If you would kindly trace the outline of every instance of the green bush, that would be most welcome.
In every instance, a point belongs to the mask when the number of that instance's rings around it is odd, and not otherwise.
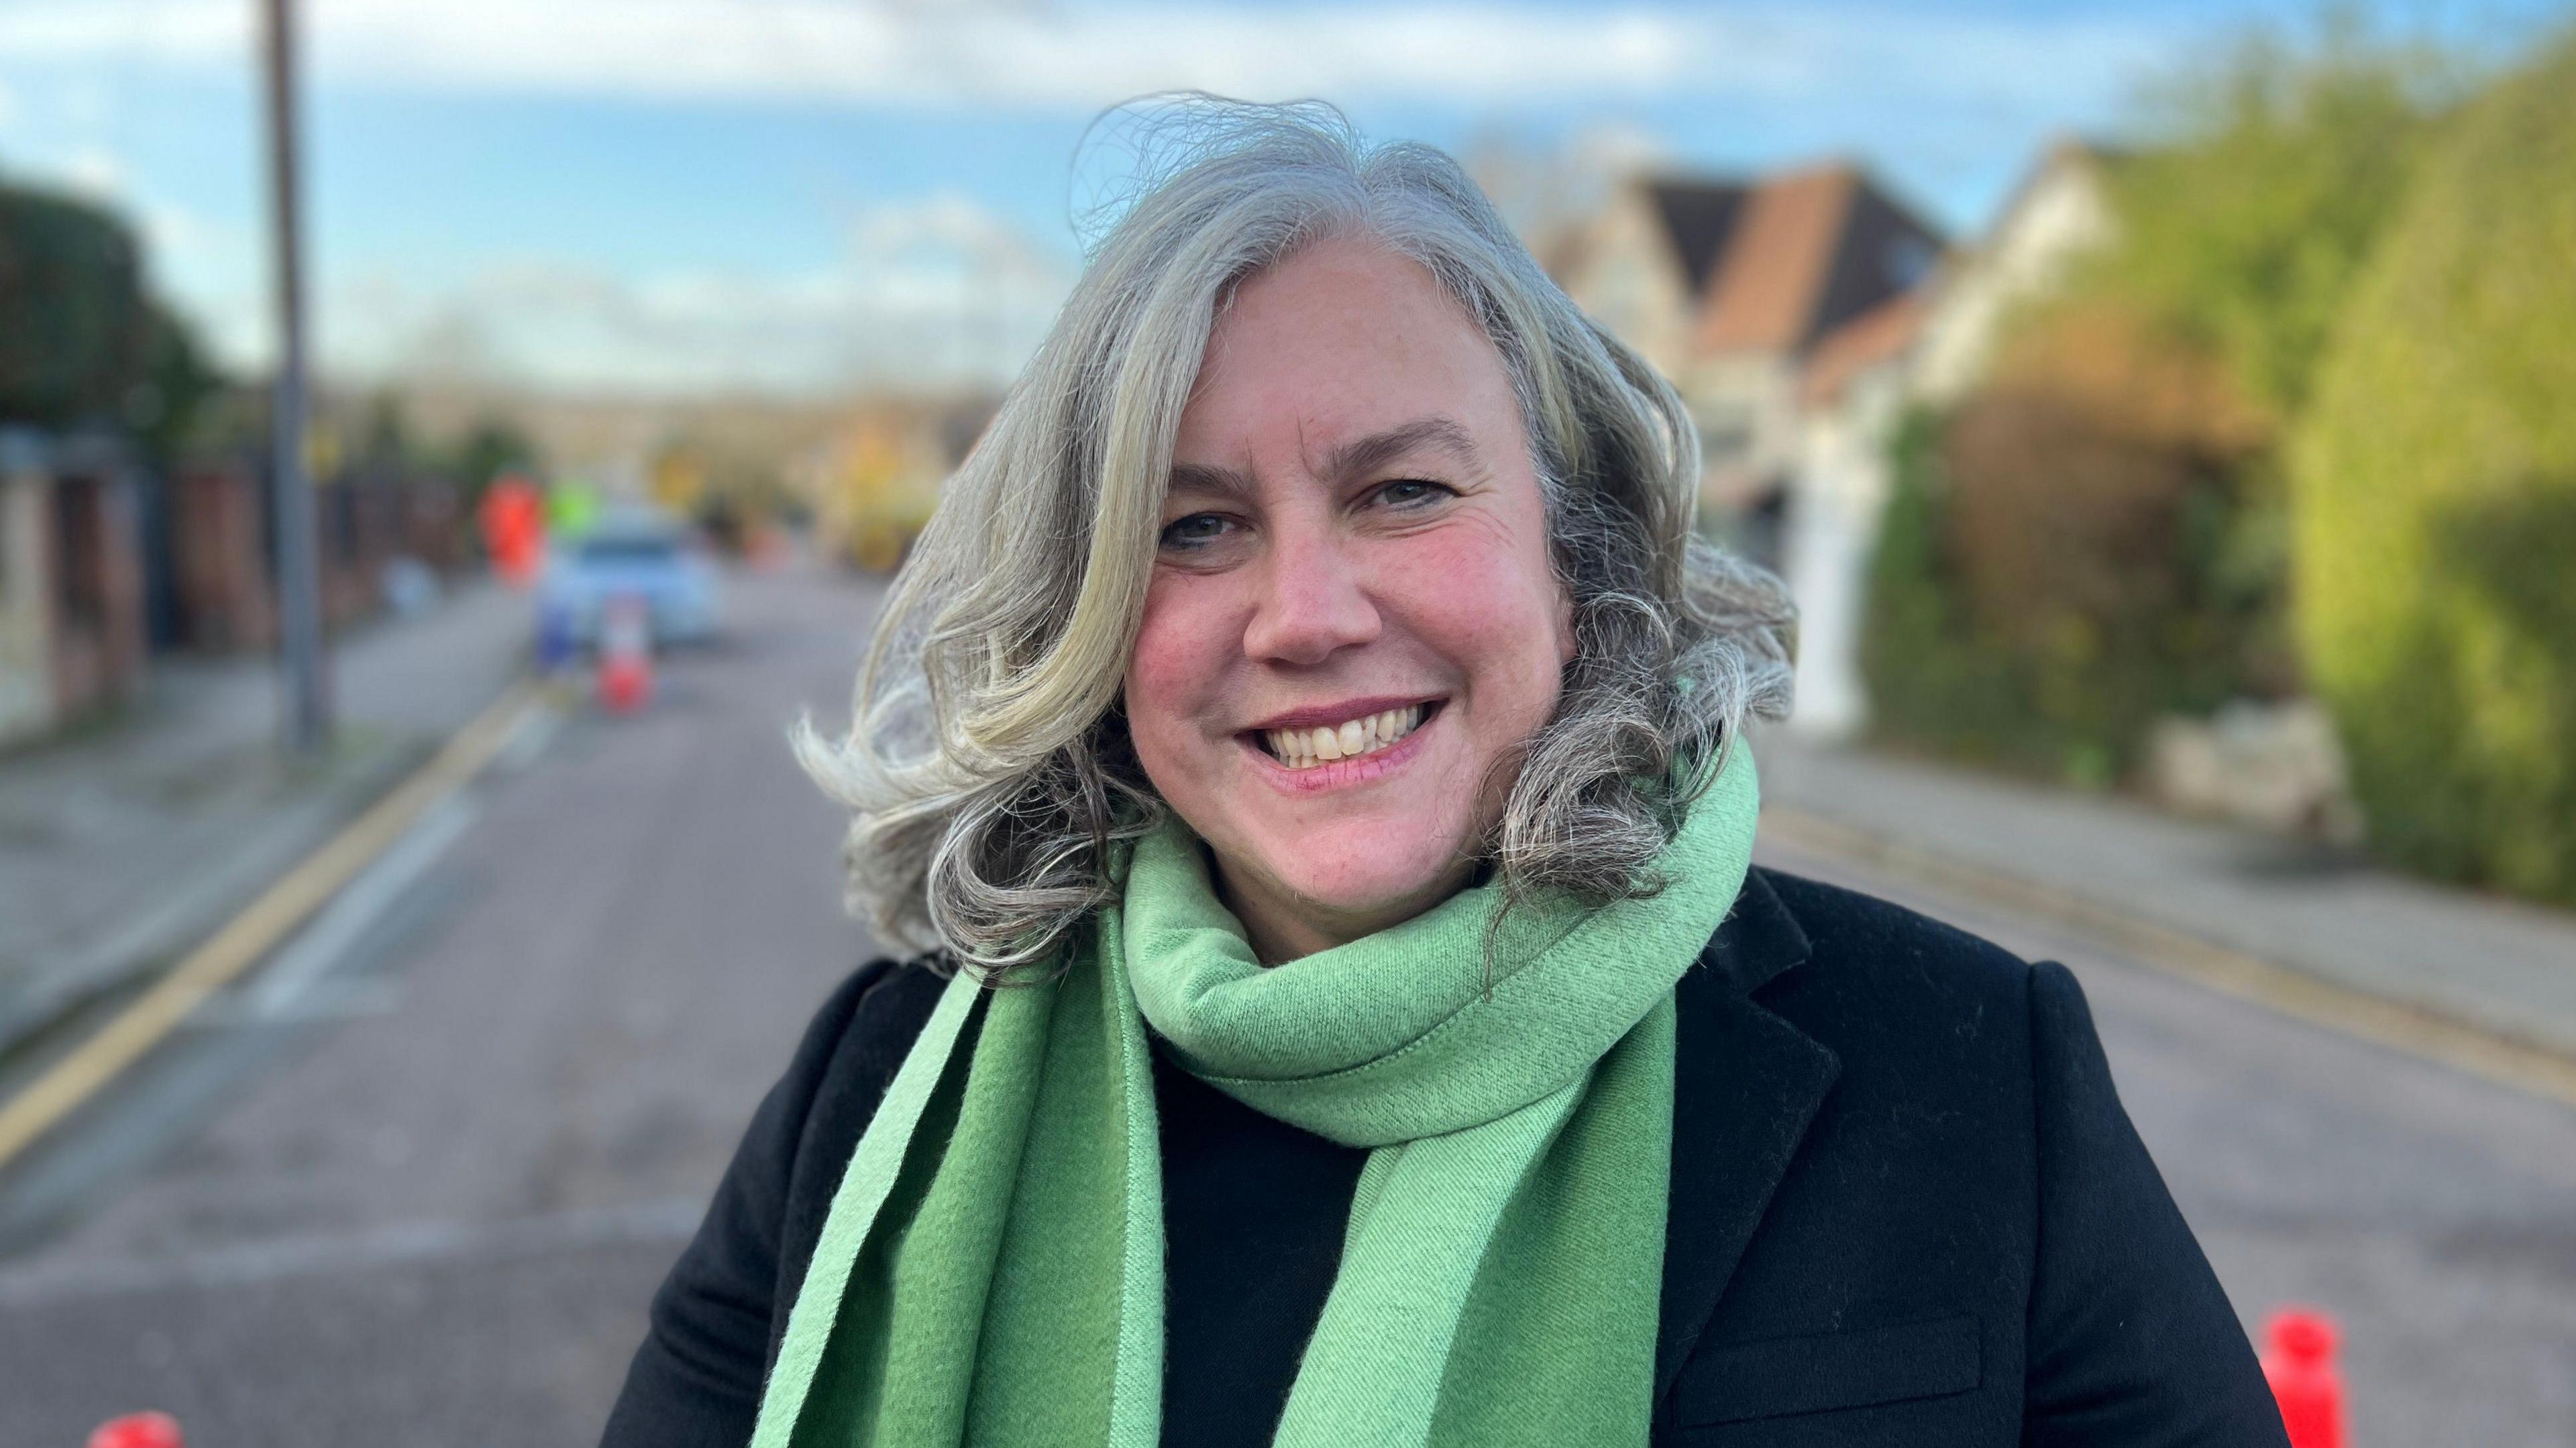
[[[2243,506],[2230,457],[2192,438],[2118,426],[2093,412],[2080,395],[2040,388],[1990,388],[1948,416],[1917,415],[1899,433],[1893,491],[1875,557],[1862,663],[1872,691],[1874,727],[1880,740],[2099,787],[2135,766],[2153,722],[2168,711],[2210,710],[2232,696],[2262,691],[2271,596],[2260,574],[2249,587],[2241,576]]]
[[[2576,340],[2576,35],[2533,66],[2493,87],[2444,140],[2362,277],[2321,369],[2313,404],[2294,443],[2292,474],[2298,629],[2311,679],[2336,711],[2374,844],[2393,859],[2434,874],[2576,904]]]
[[[1948,543],[1949,483],[1942,466],[1942,419],[1919,411],[1908,417],[1896,434],[1892,485],[1872,562],[1860,662],[1870,690],[1872,730],[1881,740],[1996,763],[2028,767],[2052,757],[2061,744],[2024,708],[2009,652],[1976,635],[1966,615],[1959,572]]]

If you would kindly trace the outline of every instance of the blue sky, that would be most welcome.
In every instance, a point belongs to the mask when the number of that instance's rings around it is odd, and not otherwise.
[[[1327,5],[1151,0],[306,0],[309,229],[323,365],[351,379],[466,374],[571,388],[808,390],[1006,371],[1035,336],[1078,262],[1072,204],[1118,166],[1115,150],[1095,151],[1077,187],[1075,151],[1099,107],[1147,90],[1191,85],[1266,99],[1318,94],[1343,104],[1369,133],[1546,152],[1658,153],[1684,165],[1739,171],[1855,154],[1953,232],[1973,232],[2050,135],[2113,129],[2133,114],[2136,81],[2192,62],[2250,23],[2306,28],[2319,12],[2305,0],[1988,0],[1942,5],[1826,0],[1791,5],[1545,4],[1530,0],[1353,0]],[[72,187],[124,208],[145,231],[157,278],[230,362],[255,366],[269,345],[249,0],[0,0],[0,174]],[[2565,0],[2382,0],[2381,24],[2492,51],[2512,47],[2565,18]]]

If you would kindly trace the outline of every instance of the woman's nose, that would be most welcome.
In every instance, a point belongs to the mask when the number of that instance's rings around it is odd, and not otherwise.
[[[1316,665],[1341,648],[1374,640],[1381,628],[1380,614],[1364,585],[1359,564],[1337,538],[1308,534],[1296,528],[1275,529],[1263,561],[1255,609],[1243,643],[1251,658],[1293,665]]]

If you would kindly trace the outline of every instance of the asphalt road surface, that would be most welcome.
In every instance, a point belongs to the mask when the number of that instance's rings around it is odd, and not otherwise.
[[[513,1448],[594,1443],[656,1283],[685,1239],[749,1112],[816,1004],[872,946],[837,906],[838,814],[795,769],[782,740],[800,708],[839,719],[873,591],[793,570],[734,580],[731,642],[665,662],[657,703],[631,719],[578,712],[516,740],[502,765],[372,870],[351,901],[0,1178],[0,1446],[73,1448],[104,1417],[149,1406],[178,1414],[193,1448]],[[1770,863],[1889,894],[2030,954],[2068,960],[2088,988],[2127,1103],[2250,1326],[2281,1301],[2321,1301],[2343,1321],[2358,1446],[2576,1443],[2576,1112],[2215,996],[2082,937],[1825,858],[1773,848]]]

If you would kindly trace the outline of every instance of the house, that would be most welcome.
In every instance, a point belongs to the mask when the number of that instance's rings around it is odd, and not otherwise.
[[[1551,250],[1559,280],[1576,302],[1672,380],[1696,422],[1701,446],[1703,514],[1749,556],[1783,573],[1802,607],[1799,722],[1840,730],[1857,717],[1856,640],[1861,585],[1883,485],[1883,431],[1896,412],[1888,387],[1922,326],[1922,292],[1944,253],[1941,234],[1854,164],[1834,163],[1745,180],[1643,174],[1613,188],[1605,205]]]
[[[1910,390],[1915,401],[1941,408],[1955,403],[1984,379],[1998,340],[2016,308],[2055,291],[2079,258],[2109,241],[2114,217],[2106,179],[2122,153],[2096,144],[2065,138],[2051,145],[2006,202],[1981,242],[1946,265],[1925,318]]]
[[[42,734],[140,692],[147,652],[137,470],[125,448],[110,439],[87,436],[61,437],[26,428],[0,429],[0,742],[16,742]]]

